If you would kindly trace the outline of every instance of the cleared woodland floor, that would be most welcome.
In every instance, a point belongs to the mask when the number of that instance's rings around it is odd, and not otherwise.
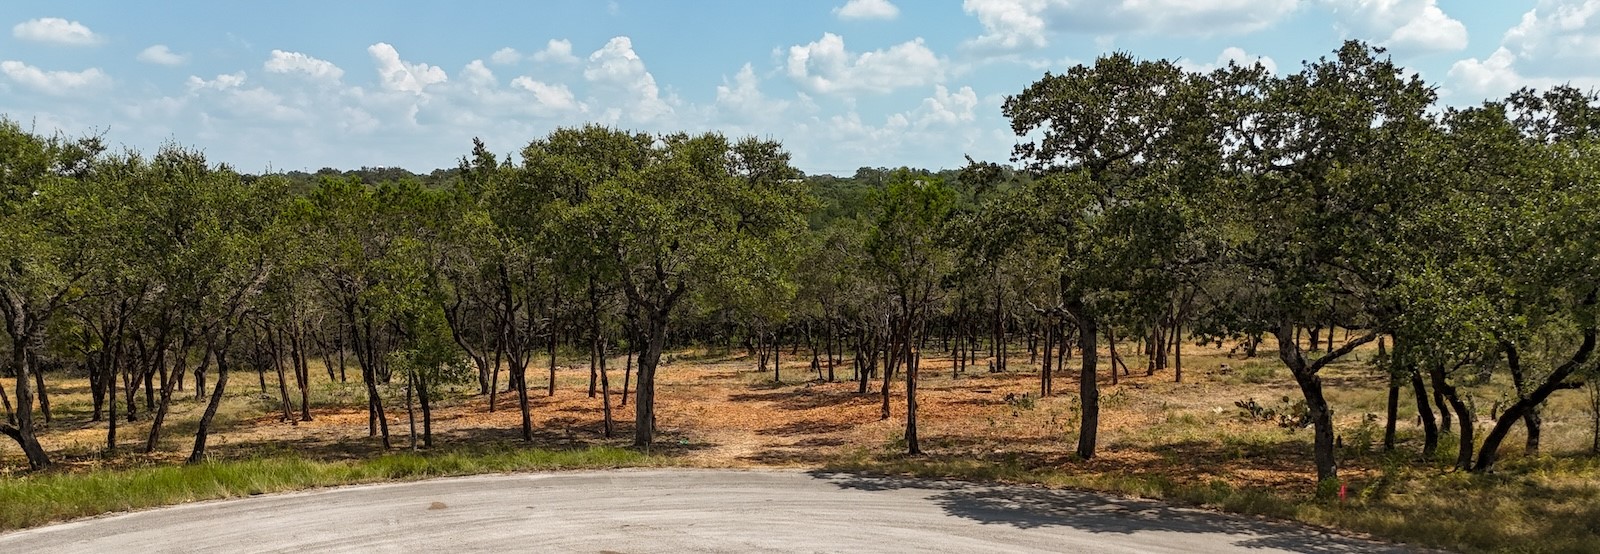
[[[956,377],[950,359],[931,351],[921,371],[919,434],[928,458],[990,461],[1119,477],[1153,475],[1183,483],[1225,482],[1235,487],[1267,487],[1285,492],[1313,490],[1309,431],[1245,419],[1235,401],[1254,400],[1266,407],[1284,408],[1300,395],[1274,358],[1229,359],[1223,349],[1187,345],[1183,383],[1174,383],[1172,369],[1146,376],[1141,358],[1128,357],[1134,371],[1112,384],[1106,370],[1101,370],[1101,448],[1094,460],[1082,461],[1073,456],[1079,420],[1075,359],[1054,377],[1054,395],[1039,398],[1039,373],[1024,352],[1014,354],[1009,372],[991,373],[983,360]],[[836,382],[827,382],[811,371],[809,354],[785,351],[780,383],[741,352],[679,352],[658,373],[658,452],[703,467],[821,467],[841,459],[891,455],[903,448],[905,402],[903,381],[892,383],[889,419],[881,418],[880,381],[870,381],[867,394],[858,394],[848,363],[835,369]],[[230,458],[289,452],[320,459],[368,456],[383,451],[378,440],[369,437],[363,390],[357,382],[330,382],[313,367],[312,422],[283,421],[274,373],[268,373],[264,392],[254,371],[233,374],[229,396],[210,442],[214,456]],[[87,468],[179,460],[186,456],[201,403],[180,392],[159,452],[139,455],[149,428],[141,392],[139,421],[119,424],[119,456],[105,457],[105,422],[90,422],[86,381],[51,380],[56,417],[42,437],[44,446],[69,466]],[[548,447],[631,443],[633,406],[621,406],[622,358],[611,363],[615,438],[604,438],[601,399],[587,396],[588,367],[566,365],[559,370],[555,395],[545,396],[545,368],[529,368],[530,403],[537,444]],[[1378,468],[1386,378],[1369,366],[1370,348],[1324,371],[1344,450],[1342,470],[1348,479],[1360,482]],[[521,435],[515,394],[501,392],[495,412],[488,409],[488,398],[467,386],[452,386],[433,410],[436,445],[517,441]],[[1546,416],[1546,452],[1579,451],[1587,445],[1588,423],[1577,392],[1556,397]],[[387,408],[394,448],[404,448],[408,440],[404,400],[397,389],[388,391]],[[1399,448],[1417,450],[1415,409],[1402,401]],[[0,464],[13,471],[23,463],[16,448],[0,447]]]
[[[1316,499],[1309,431],[1245,417],[1240,401],[1291,413],[1299,392],[1276,358],[1230,359],[1226,348],[1186,345],[1183,383],[1176,383],[1171,369],[1146,376],[1142,357],[1124,355],[1133,371],[1114,384],[1102,366],[1100,448],[1091,461],[1074,456],[1079,419],[1076,359],[1055,376],[1054,395],[1038,398],[1039,371],[1023,350],[1010,358],[1010,372],[989,373],[984,359],[953,377],[949,359],[931,345],[925,352],[919,390],[922,456],[904,455],[904,381],[892,383],[890,418],[880,418],[879,380],[859,395],[848,364],[835,369],[836,382],[822,380],[811,370],[809,352],[784,352],[780,383],[741,352],[682,351],[671,354],[658,373],[658,437],[648,464],[722,468],[787,468],[1003,481],[1091,489],[1303,521],[1436,547],[1485,552],[1600,552],[1600,459],[1587,455],[1591,429],[1584,390],[1559,392],[1546,407],[1543,457],[1524,457],[1520,427],[1507,440],[1499,473],[1474,476],[1450,470],[1455,435],[1445,435],[1433,460],[1419,460],[1420,432],[1408,389],[1400,404],[1399,443],[1392,454],[1381,451],[1387,377],[1372,367],[1373,344],[1322,371],[1339,436],[1340,475],[1350,500]],[[313,361],[312,421],[283,420],[275,374],[236,372],[210,441],[212,459],[375,460],[386,451],[368,434],[364,388],[350,367],[351,382],[330,381],[319,362]],[[148,424],[141,390],[138,421],[119,425],[117,453],[106,454],[106,422],[91,422],[87,382],[53,374],[49,381],[55,418],[40,438],[58,464],[45,475],[178,464],[187,456],[200,408],[192,390],[179,394],[159,449],[142,454]],[[631,444],[633,407],[620,405],[623,359],[613,358],[610,364],[616,436],[604,438],[601,399],[587,396],[588,367],[563,357],[553,396],[545,396],[547,371],[540,361],[529,371],[534,447],[560,449]],[[523,445],[515,394],[501,393],[495,412],[473,384],[447,387],[435,408],[435,444],[442,453],[516,449]],[[1500,405],[1512,398],[1502,375],[1471,389],[1480,438]],[[409,447],[402,388],[383,387],[395,453]],[[0,442],[0,475],[29,475],[15,445]]]

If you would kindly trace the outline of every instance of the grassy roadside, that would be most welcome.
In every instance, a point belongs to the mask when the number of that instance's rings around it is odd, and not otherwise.
[[[74,518],[204,500],[219,499],[330,486],[517,471],[592,469],[667,465],[667,459],[621,448],[596,446],[583,449],[466,448],[418,453],[396,453],[360,460],[318,461],[287,454],[237,460],[217,461],[191,466],[166,465],[83,472],[42,473],[0,480],[0,531],[30,527]]]
[[[908,457],[885,450],[862,450],[828,465],[825,470],[948,479],[1003,482],[1107,492],[1229,512],[1289,520],[1425,547],[1464,552],[1525,553],[1600,552],[1594,538],[1600,535],[1600,461],[1593,458],[1536,458],[1504,461],[1495,474],[1478,475],[1433,468],[1419,469],[1393,465],[1378,477],[1350,483],[1346,500],[1318,499],[1302,492],[1283,492],[1260,487],[1236,487],[1218,479],[1202,483],[1177,481],[1165,474],[1135,474],[1081,471],[1072,467],[1031,467],[1023,463],[930,456]]]
[[[1239,487],[1222,480],[1183,481],[1166,474],[1087,470],[1074,464],[1043,466],[1020,460],[979,460],[968,457],[904,456],[887,448],[856,450],[824,464],[823,470],[1038,485],[1098,491],[1294,521],[1422,546],[1466,552],[1600,552],[1592,538],[1600,534],[1600,459],[1547,457],[1506,461],[1495,475],[1477,475],[1394,464],[1376,477],[1351,481],[1346,500],[1316,499],[1302,491],[1280,491],[1262,487]],[[603,446],[574,449],[535,449],[504,446],[450,449],[419,453],[394,453],[366,459],[317,461],[290,452],[190,466],[162,465],[91,471],[48,472],[0,480],[0,532],[80,517],[190,502],[332,486],[502,472],[682,465],[672,457]]]

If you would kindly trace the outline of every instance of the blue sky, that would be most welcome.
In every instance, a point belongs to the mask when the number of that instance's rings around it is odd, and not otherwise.
[[[497,152],[510,153],[554,128],[592,122],[645,131],[710,130],[780,139],[807,173],[849,174],[860,166],[958,167],[966,156],[1004,162],[1015,141],[998,106],[1049,70],[1059,71],[1111,51],[1175,60],[1198,71],[1232,60],[1260,61],[1287,73],[1355,38],[1387,46],[1397,60],[1439,88],[1444,104],[1472,104],[1526,86],[1600,86],[1600,0],[828,0],[802,1],[646,0],[446,3],[356,1],[166,2],[7,0],[0,27],[0,112],[38,132],[101,133],[113,144],[148,152],[167,142],[193,146],[244,171],[401,166],[420,172],[453,165],[480,136]]]

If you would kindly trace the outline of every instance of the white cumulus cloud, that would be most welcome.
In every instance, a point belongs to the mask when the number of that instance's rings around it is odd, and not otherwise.
[[[98,68],[91,68],[77,72],[67,71],[47,71],[13,59],[0,62],[0,72],[16,83],[45,94],[57,96],[68,95],[105,87],[110,84],[110,78]]]
[[[1242,66],[1248,66],[1259,63],[1270,73],[1277,73],[1277,66],[1275,61],[1270,57],[1262,55],[1253,55],[1238,47],[1228,47],[1221,52],[1214,62],[1201,64],[1186,58],[1181,59],[1176,62],[1178,66],[1185,70],[1200,73],[1206,73],[1227,66],[1230,62]]]
[[[1299,7],[1299,0],[963,0],[963,11],[977,18],[984,29],[984,34],[963,43],[966,48],[982,52],[1001,53],[1040,48],[1048,45],[1051,35],[1061,33],[1103,35],[1112,33],[1165,34],[1200,36],[1243,34],[1263,29],[1277,23]]]
[[[1350,26],[1352,30],[1363,38],[1387,47],[1424,53],[1462,50],[1467,47],[1469,33],[1463,23],[1447,15],[1439,6],[1437,0],[1322,0],[1342,21],[1340,26]]]
[[[158,65],[175,66],[181,65],[187,62],[188,56],[183,54],[179,54],[172,51],[165,45],[157,44],[146,48],[139,53],[136,58],[139,61]]]
[[[1535,6],[1524,14],[1517,25],[1505,32],[1497,49],[1486,58],[1463,58],[1452,65],[1449,75],[1463,91],[1490,97],[1498,97],[1522,87],[1545,88],[1561,84],[1569,84],[1582,88],[1600,87],[1600,0],[1539,0]]]
[[[500,65],[510,65],[515,64],[521,61],[523,57],[522,53],[515,49],[510,47],[504,47],[493,53],[490,58],[490,62]]]
[[[979,102],[977,96],[971,86],[964,86],[954,92],[949,91],[944,85],[936,85],[934,96],[923,99],[922,104],[907,117],[916,127],[923,128],[933,125],[954,125],[973,122],[975,118],[974,110]]]
[[[723,84],[716,87],[716,105],[722,112],[739,117],[745,122],[755,120],[770,121],[783,113],[788,108],[789,102],[782,100],[770,99],[759,88],[759,78],[755,73],[752,65],[746,62],[730,83],[726,78]]]
[[[230,74],[222,74],[217,76],[211,80],[207,80],[200,77],[191,75],[186,82],[188,89],[193,92],[205,89],[216,90],[224,90],[238,88],[246,81],[246,75],[243,71]]]
[[[843,38],[832,33],[826,33],[818,41],[790,47],[785,67],[789,77],[809,90],[819,93],[871,92],[884,93],[905,87],[920,86],[943,81],[947,63],[931,51],[920,38],[880,50],[856,54],[847,49]]]
[[[533,59],[538,62],[569,63],[576,63],[579,61],[577,57],[573,55],[571,42],[565,39],[553,39],[547,42],[546,48],[533,54]]]
[[[13,37],[28,41],[80,46],[99,44],[103,39],[80,22],[51,17],[29,20],[13,26]]]
[[[396,49],[391,44],[380,42],[369,47],[368,51],[374,60],[384,88],[389,90],[416,93],[422,93],[427,86],[447,82],[448,77],[443,69],[423,63],[410,64],[401,59]]]
[[[550,110],[562,112],[573,111],[581,111],[581,105],[572,91],[565,84],[550,84],[535,80],[525,75],[512,80],[512,86],[523,90],[532,93],[535,100],[539,105]]]
[[[331,62],[323,60],[298,52],[288,52],[275,49],[271,51],[269,58],[263,65],[263,69],[272,73],[288,74],[295,73],[302,74],[321,81],[337,82],[343,75],[344,71]]]
[[[596,86],[596,92],[607,97],[613,107],[607,111],[607,119],[614,122],[624,115],[641,122],[651,122],[672,112],[672,107],[660,97],[659,87],[642,60],[633,49],[631,38],[624,36],[613,37],[605,46],[590,55],[584,73],[585,79]]]
[[[849,0],[846,4],[834,9],[833,13],[842,20],[869,20],[873,19],[886,20],[891,20],[897,17],[900,9],[888,0]]]

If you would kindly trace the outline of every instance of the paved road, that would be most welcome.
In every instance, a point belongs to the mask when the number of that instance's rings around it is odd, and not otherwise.
[[[1078,492],[1025,487],[783,471],[741,471],[667,469],[483,476],[335,489],[192,504],[81,521],[0,535],[0,552],[164,552],[515,551],[613,553],[658,552],[1035,552],[1312,553],[1403,552],[1401,548],[1328,534],[1305,527]]]

